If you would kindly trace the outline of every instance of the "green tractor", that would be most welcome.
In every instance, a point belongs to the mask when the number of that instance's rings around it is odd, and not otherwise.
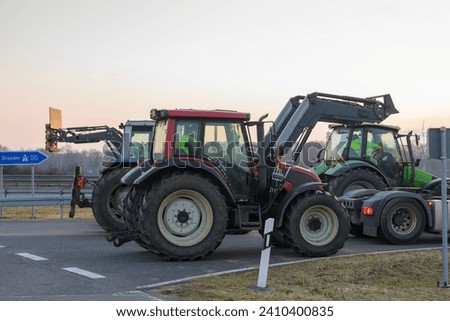
[[[328,190],[339,197],[349,191],[359,189],[374,189],[383,190],[390,187],[413,187],[420,188],[437,177],[418,168],[420,161],[414,157],[412,146],[412,139],[418,144],[419,137],[411,132],[407,134],[399,134],[399,127],[395,126],[366,123],[356,125],[330,125],[331,130],[325,148],[319,150],[317,157],[311,168],[323,181],[328,183]]]

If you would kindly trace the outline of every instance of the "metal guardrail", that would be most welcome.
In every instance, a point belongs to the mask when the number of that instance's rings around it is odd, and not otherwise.
[[[49,206],[59,206],[70,205],[72,189],[48,190],[50,189],[40,190],[34,190],[34,196],[31,190],[17,189],[3,190],[3,195],[0,196],[0,207],[6,207]],[[91,200],[92,198],[92,189],[83,189],[81,191],[86,199]]]
[[[73,176],[69,175],[35,175],[33,183],[29,175],[4,175],[0,192],[0,219],[3,215],[3,208],[14,207],[31,207],[32,214],[32,218],[35,218],[34,207],[43,206],[59,206],[60,210],[61,218],[63,218],[63,206],[71,204],[72,192]],[[92,188],[81,189],[81,191],[86,199],[92,200]],[[94,182],[98,177],[88,177],[88,181]]]
[[[35,187],[39,188],[40,187],[46,188],[49,187],[71,187],[73,182],[73,175],[35,175],[34,180]],[[3,176],[3,182],[4,188],[29,188],[32,184],[32,179],[30,175],[7,175],[7,174]],[[98,176],[84,176],[89,181],[96,181],[98,178]]]

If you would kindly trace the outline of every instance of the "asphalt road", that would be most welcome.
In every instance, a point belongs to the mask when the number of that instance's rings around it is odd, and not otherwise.
[[[95,221],[0,221],[0,300],[131,300],[157,300],[144,292],[145,288],[152,285],[192,277],[238,269],[254,268],[258,266],[263,241],[258,233],[252,232],[245,235],[227,235],[219,248],[204,260],[189,262],[167,262],[145,250],[132,241],[118,248],[106,241],[107,233],[100,229]],[[376,239],[368,239],[351,238],[337,255],[345,255],[357,253],[402,250],[420,248],[441,248],[441,236],[425,233],[417,244],[405,246],[395,246]],[[273,248],[270,263],[274,264],[308,259],[297,256],[291,249]]]

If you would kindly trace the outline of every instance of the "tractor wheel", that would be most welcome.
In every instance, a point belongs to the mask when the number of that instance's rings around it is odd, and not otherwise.
[[[270,245],[275,247],[282,248],[290,248],[291,246],[289,242],[285,239],[283,229],[274,227],[273,231],[271,233],[270,241]],[[263,227],[258,231],[261,236],[264,237],[264,224]]]
[[[145,192],[145,188],[133,185],[130,190],[125,199],[124,206],[124,216],[125,222],[129,231],[139,231],[139,209],[140,201],[142,196]],[[148,250],[153,250],[145,242],[140,239],[134,241],[140,246]]]
[[[425,214],[418,203],[409,199],[398,198],[392,200],[386,205],[381,214],[380,225],[380,234],[384,239],[393,244],[411,244],[418,240],[425,228],[426,222]]]
[[[227,208],[225,200],[216,185],[201,175],[188,172],[184,173],[176,173],[166,176],[152,186],[141,199],[139,224],[142,234],[142,239],[151,250],[168,260],[193,260],[203,258],[209,254],[220,245],[225,234],[227,225]]]
[[[129,230],[137,228],[138,219],[138,213],[140,198],[145,190],[139,186],[133,185],[130,189],[125,199],[124,204],[124,212],[123,217],[124,215],[125,222]]]
[[[363,189],[372,189],[383,190],[386,188],[386,184],[380,176],[373,172],[367,169],[360,168],[356,168],[346,172],[340,176],[333,177],[329,180],[328,184],[328,188],[331,193],[337,196],[341,196],[347,192],[352,190]]]
[[[282,227],[280,228],[274,227],[274,228],[271,234],[270,241],[270,245],[281,248],[287,248],[291,247],[289,243],[285,238],[284,236],[284,232]],[[259,229],[259,233],[263,238],[264,236],[265,222],[267,218],[273,218],[275,219],[277,211],[279,210],[279,203],[275,202],[272,206],[270,210],[266,215],[263,220],[263,226]]]
[[[273,246],[281,248],[287,248],[291,247],[289,243],[285,238],[284,235],[283,230],[275,227],[271,235],[271,240],[270,244]]]
[[[286,212],[283,225],[284,227],[284,235],[295,251],[303,255],[316,257],[332,255],[342,248],[348,238],[350,226],[348,216],[345,209],[337,199],[329,194],[321,193],[307,194],[294,200]]]
[[[98,179],[94,187],[92,197],[92,209],[94,217],[101,228],[108,232],[118,232],[128,230],[123,216],[124,206],[124,202],[130,188],[119,181],[130,169],[121,167],[106,172]]]

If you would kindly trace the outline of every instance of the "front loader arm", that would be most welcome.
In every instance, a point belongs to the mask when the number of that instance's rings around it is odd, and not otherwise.
[[[273,146],[283,146],[290,149],[296,143],[294,155],[301,151],[302,148],[312,130],[318,122],[341,123],[345,124],[374,123],[379,123],[384,120],[392,114],[398,113],[389,94],[367,98],[361,98],[328,94],[315,92],[306,96],[298,96],[291,98],[282,110],[274,122],[271,129],[266,135],[264,139],[264,145],[266,158],[270,153]]]
[[[123,133],[115,128],[109,127],[105,125],[101,126],[88,126],[82,127],[60,128],[56,129],[50,128],[49,123],[46,126],[46,150],[52,152],[57,150],[56,146],[58,142],[79,144],[86,143],[94,143],[104,141],[107,143],[111,150],[116,149],[120,150],[120,146],[122,142]]]
[[[122,139],[122,134],[119,130],[105,126],[97,126],[75,127],[69,128],[51,129],[51,135],[50,139],[55,141],[69,143],[94,143],[102,141],[108,141],[121,143]]]
[[[79,144],[86,143],[96,143],[104,140],[115,156],[119,156],[116,151],[120,149],[123,138],[122,132],[115,128],[112,128],[105,125],[97,126],[86,126],[63,128],[62,123],[62,113],[60,109],[49,107],[49,123],[45,125],[45,138],[46,140],[45,149],[50,152],[58,151],[58,142]]]

